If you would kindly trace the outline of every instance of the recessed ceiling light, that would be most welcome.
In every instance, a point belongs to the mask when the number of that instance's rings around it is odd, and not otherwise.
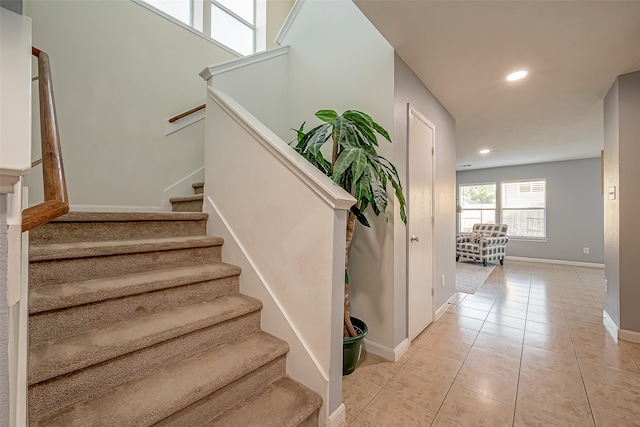
[[[507,76],[507,80],[510,81],[514,81],[519,80],[527,76],[528,72],[524,70],[520,70],[512,73]]]
[[[487,154],[491,151],[488,149],[482,149],[484,150],[480,150],[479,153],[482,154]]]

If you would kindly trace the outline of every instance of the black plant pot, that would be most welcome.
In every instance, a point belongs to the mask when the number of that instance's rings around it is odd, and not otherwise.
[[[363,341],[368,332],[368,328],[365,322],[355,317],[350,317],[350,318],[355,329],[358,334],[356,337],[344,338],[343,341],[343,375],[350,375],[355,369],[360,357]]]

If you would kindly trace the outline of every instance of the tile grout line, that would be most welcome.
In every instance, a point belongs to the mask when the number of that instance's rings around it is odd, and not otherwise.
[[[592,421],[594,426],[597,426],[595,416],[593,412],[593,408],[590,401],[589,394],[587,390],[585,379],[582,370],[581,364],[577,354],[575,346],[575,342],[573,338],[573,332],[571,326],[567,325],[569,330],[569,334],[571,342],[572,347],[580,375],[588,405],[591,416]],[[561,296],[562,308],[566,318],[565,303]],[[579,275],[580,279],[580,283],[586,288],[583,281]]]
[[[527,329],[527,325],[529,302],[531,294],[531,283],[533,275],[533,265],[531,267],[528,296],[527,297],[527,309],[525,312],[525,322],[523,334],[523,340],[521,346],[521,352],[518,371],[518,376],[516,386],[516,393],[514,403],[514,411],[512,421],[512,426],[515,426],[516,417],[517,409],[518,396],[522,366],[523,356],[524,352],[525,338]]]
[[[432,422],[431,425],[435,422],[435,418],[439,415],[443,405],[453,386],[468,357],[468,355],[473,347],[484,325],[487,321],[486,318],[491,311],[495,305],[499,297],[503,292],[506,286],[506,282],[501,288],[500,292],[495,296],[490,308],[487,314],[482,322],[482,324],[477,332],[470,349],[467,353],[458,370],[448,389],[442,402],[438,408],[436,412],[436,416]],[[497,400],[465,388],[465,389],[480,396],[487,398],[499,403],[504,404],[504,403]],[[460,326],[456,325],[458,328],[465,329]],[[508,276],[503,280],[507,281]],[[484,284],[483,284],[477,289],[480,289]],[[514,405],[514,415],[515,413],[515,403]],[[440,416],[449,419],[443,415]],[[458,424],[460,424],[453,420],[452,421]],[[456,302],[456,309],[458,305]],[[466,296],[463,300],[467,298]]]

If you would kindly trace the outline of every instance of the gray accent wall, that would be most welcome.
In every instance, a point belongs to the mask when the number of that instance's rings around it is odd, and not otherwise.
[[[609,283],[605,303],[605,309],[622,330],[640,333],[640,311],[638,307],[640,300],[640,283],[638,261],[640,250],[640,231],[638,231],[638,220],[640,209],[640,201],[638,187],[640,180],[640,169],[637,164],[640,157],[640,71],[618,76],[606,97],[604,107],[605,141],[605,189],[615,187],[616,195],[615,199],[605,198],[605,250],[606,258],[605,277]]]
[[[394,142],[394,159],[407,159],[407,128],[408,124],[407,107],[408,102],[435,125],[435,151],[434,192],[435,200],[434,252],[435,286],[436,290],[435,303],[436,308],[443,306],[456,291],[455,286],[455,168],[456,154],[455,119],[429,90],[400,57],[396,53],[395,58]],[[407,274],[406,270],[407,248],[406,229],[404,225],[400,230],[396,229],[396,235],[403,238],[397,238],[395,247],[396,261],[395,267],[396,275],[394,332],[396,345],[407,336]],[[396,164],[404,186],[407,181],[407,161],[403,164]],[[441,287],[441,279],[444,274],[445,287]]]
[[[2,7],[11,11],[18,14],[22,14],[23,12],[23,1],[21,0],[0,0],[0,7]]]
[[[474,170],[457,172],[457,185],[466,184],[495,182],[500,193],[500,181],[507,181],[531,179],[546,179],[546,217],[547,237],[546,241],[510,240],[507,247],[507,256],[604,264],[604,236],[603,201],[601,177],[601,158],[586,159]],[[583,247],[589,247],[589,254],[583,254]]]

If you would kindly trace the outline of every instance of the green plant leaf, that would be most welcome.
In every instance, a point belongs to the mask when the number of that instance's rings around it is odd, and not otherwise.
[[[340,182],[340,179],[346,170],[360,157],[364,155],[363,150],[359,148],[349,148],[343,150],[338,157],[334,165],[332,179],[336,182]],[[347,189],[348,191],[351,189]]]
[[[357,110],[347,110],[340,116],[333,110],[320,110],[315,115],[324,123],[305,133],[303,124],[296,132],[298,143],[294,149],[344,189],[353,195],[358,202],[359,222],[367,221],[364,212],[370,205],[375,215],[385,214],[389,196],[387,185],[389,181],[394,189],[394,194],[398,201],[401,218],[406,225],[406,205],[400,178],[394,165],[385,158],[377,154],[376,149],[379,135],[391,142],[388,132],[373,120],[369,115]],[[329,141],[337,143],[337,157],[333,165],[322,155],[322,147]]]
[[[390,137],[387,131],[379,125],[377,123],[373,122],[372,124],[373,124],[374,129],[388,141],[391,143],[392,142]]]
[[[361,210],[356,207],[356,205],[353,205],[350,210],[354,214],[356,218],[363,226],[370,227],[370,225],[367,219],[361,211]]]
[[[315,113],[316,117],[325,122],[330,123],[334,122],[338,116],[338,114],[333,110],[319,110],[319,111]]]
[[[375,170],[370,162],[369,166],[371,171],[370,173],[371,183],[372,203],[372,207],[377,216],[380,212],[384,212],[386,208],[388,198],[385,184],[383,180],[387,178],[385,176],[375,172]]]
[[[326,143],[330,136],[328,132],[331,125],[326,123],[320,126],[319,126],[313,130],[313,133],[309,132],[310,136],[306,142],[306,151],[310,151],[308,152],[315,157],[320,151],[323,145]]]

